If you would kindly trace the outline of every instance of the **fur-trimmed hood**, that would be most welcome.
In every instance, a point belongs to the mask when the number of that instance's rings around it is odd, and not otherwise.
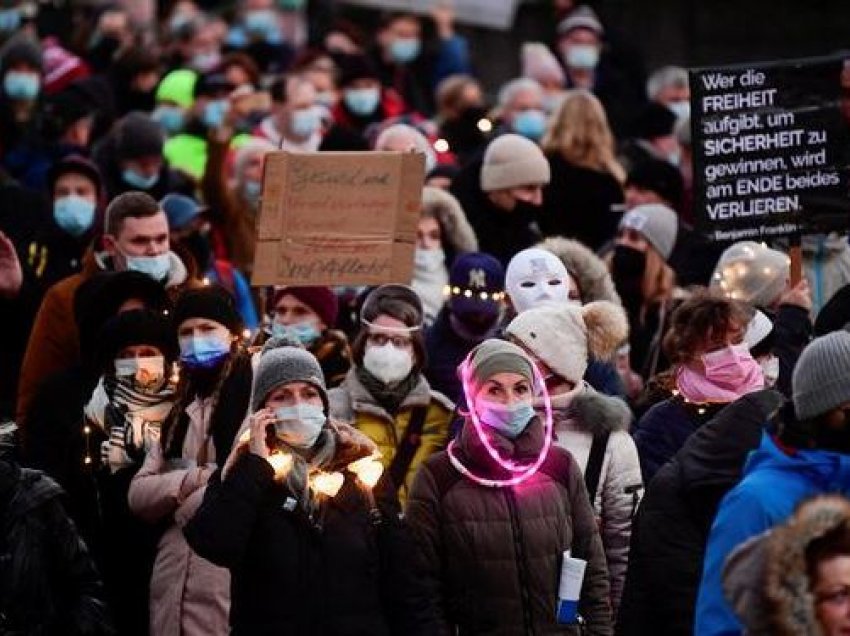
[[[424,186],[422,196],[422,204],[423,216],[431,216],[436,219],[441,229],[443,242],[447,252],[458,254],[478,251],[478,240],[458,200],[451,194],[439,188],[428,186]]]
[[[568,421],[573,428],[595,435],[606,432],[627,431],[631,425],[632,419],[631,411],[622,399],[601,394],[585,383],[578,392],[571,398],[565,406],[559,406],[557,397],[553,399],[553,416],[556,422],[561,421]]]
[[[604,300],[620,305],[621,301],[617,293],[608,269],[603,260],[583,244],[578,241],[561,237],[549,237],[538,246],[555,254],[564,264],[569,273],[576,279],[584,305],[593,301]]]
[[[813,542],[842,527],[850,530],[850,502],[837,495],[824,495],[804,502],[787,523],[748,541],[733,552],[724,569],[724,592],[750,634],[768,634],[780,636],[795,636],[800,634],[819,636],[823,634],[816,617],[815,600],[810,590],[812,582],[809,578],[806,551]]]

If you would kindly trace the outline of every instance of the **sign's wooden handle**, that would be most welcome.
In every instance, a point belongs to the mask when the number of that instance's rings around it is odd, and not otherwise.
[[[797,285],[802,279],[802,262],[801,247],[798,240],[793,242],[792,243],[789,250],[790,264],[790,281],[792,287]]]

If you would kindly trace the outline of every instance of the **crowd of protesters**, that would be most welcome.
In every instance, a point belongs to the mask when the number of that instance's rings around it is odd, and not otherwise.
[[[521,76],[494,87],[476,80],[477,59],[447,3],[428,14],[386,13],[376,28],[366,28],[303,1],[4,3],[0,17],[0,634],[239,635],[593,634],[612,635],[846,634],[850,628],[850,495],[850,250],[846,234],[814,235],[803,239],[801,280],[795,282],[786,244],[712,244],[696,230],[688,74],[670,65],[647,74],[588,6],[554,1],[555,38],[503,53],[520,61]],[[411,279],[375,287],[251,286],[266,155],[276,152],[379,151],[421,152],[426,170]],[[586,563],[574,616],[562,616],[565,553]]]

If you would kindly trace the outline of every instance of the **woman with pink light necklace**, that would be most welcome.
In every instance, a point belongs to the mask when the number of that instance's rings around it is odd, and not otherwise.
[[[413,484],[406,509],[406,517],[417,538],[425,573],[439,597],[444,627],[463,634],[525,633],[578,634],[582,622],[588,635],[612,634],[608,576],[601,541],[579,467],[568,452],[552,444],[552,414],[543,379],[530,359],[518,346],[501,340],[487,340],[471,352],[459,369],[468,408],[460,435],[447,449],[426,459]],[[564,553],[587,562],[577,601],[577,615],[566,619],[559,615],[559,583],[567,561]],[[544,402],[543,416],[535,415],[534,400]]]

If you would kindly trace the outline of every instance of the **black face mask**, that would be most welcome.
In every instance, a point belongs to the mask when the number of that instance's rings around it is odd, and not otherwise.
[[[829,426],[822,422],[817,422],[816,427],[815,437],[816,448],[829,451],[833,451],[845,454],[850,454],[850,409],[843,409],[844,423],[839,427]]]
[[[613,258],[613,270],[612,275],[616,289],[627,311],[639,309],[643,300],[643,280],[646,267],[646,254],[629,246],[619,245],[615,247]]]
[[[534,220],[540,209],[540,206],[524,201],[516,200],[514,207],[508,214],[515,218],[525,220]]]

